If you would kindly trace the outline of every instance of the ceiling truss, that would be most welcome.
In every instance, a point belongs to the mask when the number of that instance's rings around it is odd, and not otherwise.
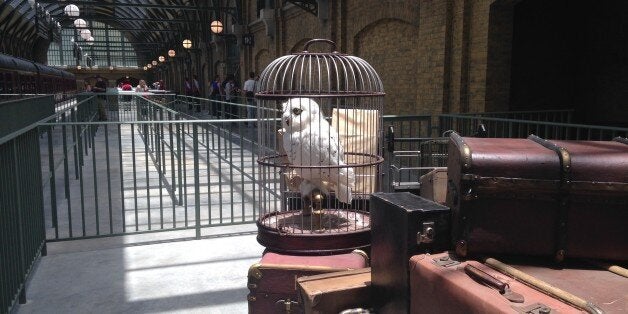
[[[184,37],[198,40],[209,37],[209,21],[215,19],[220,19],[225,24],[241,24],[242,18],[241,11],[243,0],[92,0],[75,0],[70,3],[77,5],[80,11],[79,17],[89,22],[97,21],[109,25],[109,29],[119,30],[133,46],[138,51],[162,49],[168,49],[180,46]],[[64,13],[64,7],[71,2],[51,0],[36,0],[35,7],[31,7],[27,0],[19,1],[4,1],[0,6],[0,31],[11,37],[23,36],[32,42],[40,38],[49,40],[55,36],[52,31],[53,23],[46,24],[45,20],[51,18],[55,21],[60,23],[63,29],[73,28],[73,18],[67,17]],[[153,56],[149,55],[145,57],[152,60]],[[88,27],[93,30],[98,28]]]

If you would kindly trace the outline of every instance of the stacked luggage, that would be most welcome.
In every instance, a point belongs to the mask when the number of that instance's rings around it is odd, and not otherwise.
[[[372,234],[372,287],[380,313],[615,313],[628,311],[628,271],[624,267],[628,259],[628,146],[625,139],[618,138],[613,141],[548,141],[531,135],[528,139],[463,138],[454,133],[450,139],[447,180],[447,213],[443,215],[439,204],[409,193],[375,193],[371,198]],[[437,211],[444,218],[435,218]]]
[[[333,275],[339,272],[348,272],[352,275],[354,271],[362,272],[367,271],[370,276],[368,257],[364,251],[356,250],[350,253],[329,255],[294,255],[269,252],[264,253],[260,261],[250,267],[248,277],[249,301],[249,313],[311,313],[316,307],[318,302],[312,302],[315,296],[311,293],[311,298],[301,293],[299,280],[312,281],[308,276],[327,274]],[[351,302],[368,302],[368,295],[360,299],[350,297],[340,298],[335,306],[335,310],[351,307]],[[344,289],[337,289],[349,294],[356,288],[340,285]],[[365,287],[369,284],[367,280],[360,285]],[[319,294],[316,298],[322,298]]]
[[[525,139],[463,138],[454,133],[450,137],[447,173],[427,175],[422,184],[429,182],[439,186],[423,187],[428,193],[373,193],[370,198],[371,234],[370,262],[364,251],[326,256],[293,256],[268,252],[249,272],[249,313],[337,313],[350,308],[372,309],[378,313],[628,313],[628,230],[628,140],[621,138],[610,141],[549,141],[533,136]],[[437,191],[446,184],[446,201]],[[368,313],[355,310],[350,313]]]

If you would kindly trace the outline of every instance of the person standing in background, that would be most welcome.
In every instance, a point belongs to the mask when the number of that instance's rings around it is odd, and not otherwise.
[[[124,81],[122,84],[121,90],[124,91],[131,91],[134,89],[129,81]],[[132,100],[132,96],[128,95],[123,95],[122,97],[122,101],[126,102],[130,102]]]
[[[99,95],[101,96],[97,96],[96,100],[98,104],[99,118],[100,121],[106,121],[108,120],[106,107],[107,96],[105,95]],[[97,93],[106,93],[107,89],[107,84],[103,79],[103,78],[99,76],[95,85],[91,90]]]
[[[200,85],[198,81],[198,77],[197,75],[193,75],[192,86],[192,96],[196,97],[200,97]],[[201,106],[199,102],[199,99],[194,99],[193,101],[196,105],[196,112],[201,112]]]
[[[132,91],[133,88],[132,87],[131,83],[128,81],[124,81],[122,84],[121,90],[122,89],[124,91]]]
[[[214,102],[216,101],[220,101],[222,92],[221,90],[220,77],[219,75],[216,75],[213,80],[209,83],[209,93],[208,98],[213,101],[210,103],[211,109],[211,115],[214,116],[218,116],[218,109],[220,105],[221,104]]]
[[[198,81],[198,77],[197,75],[193,75],[192,87],[193,95],[193,96],[198,97],[200,97],[200,85]]]
[[[184,83],[184,87],[185,95],[188,96],[188,97],[193,95],[192,88],[192,83],[191,83],[189,78],[187,77],[186,76]],[[189,98],[185,100],[188,102],[188,111],[191,110],[192,110],[192,103]]]
[[[236,87],[235,82],[233,76],[228,76],[224,88],[225,98],[225,102],[230,103],[235,102],[237,93],[236,92]],[[238,108],[235,105],[231,104],[227,104],[230,108],[231,109],[227,110],[230,114],[229,119],[233,119],[237,118],[237,112]]]
[[[149,89],[145,81],[146,80],[140,80],[138,85],[135,89],[136,92],[148,92],[149,90]]]
[[[250,71],[249,75],[249,79],[246,80],[243,85],[243,93],[246,98],[247,112],[247,118],[251,119],[255,118],[256,107],[255,106],[254,95],[256,86],[255,73]],[[250,121],[249,125],[254,125],[254,123]]]

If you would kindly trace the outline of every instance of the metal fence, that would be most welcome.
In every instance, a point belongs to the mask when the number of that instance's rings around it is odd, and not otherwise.
[[[41,182],[39,135],[35,122],[41,119],[40,113],[49,110],[54,106],[54,100],[52,96],[40,96],[1,103],[0,107],[4,108],[11,107],[7,112],[22,110],[19,115],[5,116],[3,133],[0,137],[0,312],[8,312],[19,299],[20,304],[25,302],[25,283],[34,263],[41,254],[45,255],[45,243],[43,209],[43,196],[41,188],[36,182]],[[45,109],[29,111],[23,110],[38,105]]]
[[[573,116],[573,110],[566,109],[564,110],[551,110],[529,111],[517,111],[495,112],[466,113],[461,113],[456,115],[465,116],[497,118],[520,120],[566,123],[571,123]]]
[[[434,117],[429,115],[394,116],[384,116],[386,155],[383,169],[385,169],[384,180],[388,183],[383,185],[385,191],[394,191],[418,189],[418,181],[420,177],[437,166],[441,166],[443,159],[441,146],[443,139],[433,137],[434,129]],[[433,153],[428,157],[427,152]]]
[[[571,121],[572,110],[550,110],[548,111],[528,111],[460,114],[445,114],[435,117],[429,116],[384,116],[384,125],[388,127],[386,134],[386,143],[387,149],[386,164],[388,183],[385,187],[386,191],[405,190],[418,190],[420,186],[420,177],[437,167],[443,167],[447,165],[447,152],[448,134],[453,131],[465,136],[524,138],[532,134],[548,139],[565,140],[611,140],[616,136],[628,137],[628,128],[623,128],[563,123],[561,121]],[[436,117],[438,123],[432,123]]]
[[[439,116],[439,122],[440,132],[445,133],[449,131],[455,131],[464,136],[469,136],[480,135],[486,137],[509,138],[525,138],[531,134],[534,134],[542,138],[558,140],[611,140],[615,137],[619,136],[626,137],[628,134],[628,128],[597,126],[554,122],[523,120],[463,115],[444,114]]]
[[[256,164],[256,130],[245,125],[248,121],[228,119],[207,119],[201,120],[177,110],[188,104],[178,98],[163,102],[161,97],[135,95],[130,99],[114,104],[106,102],[108,121],[97,121],[96,107],[99,100],[96,95],[78,102],[76,111],[80,113],[85,106],[91,114],[88,119],[76,119],[72,110],[61,113],[52,121],[41,124],[42,130],[48,130],[48,136],[41,141],[46,182],[44,189],[48,240],[53,241],[68,239],[117,235],[134,232],[149,232],[169,230],[195,229],[198,237],[203,227],[255,222]]]

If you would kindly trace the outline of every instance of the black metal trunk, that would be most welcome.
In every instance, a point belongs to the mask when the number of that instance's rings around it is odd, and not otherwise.
[[[370,203],[371,209],[371,251],[372,285],[380,313],[402,313],[407,312],[409,305],[408,297],[409,293],[409,271],[408,266],[409,258],[415,254],[445,250],[450,244],[449,234],[450,212],[449,208],[406,191],[395,193],[374,193],[371,197]]]

